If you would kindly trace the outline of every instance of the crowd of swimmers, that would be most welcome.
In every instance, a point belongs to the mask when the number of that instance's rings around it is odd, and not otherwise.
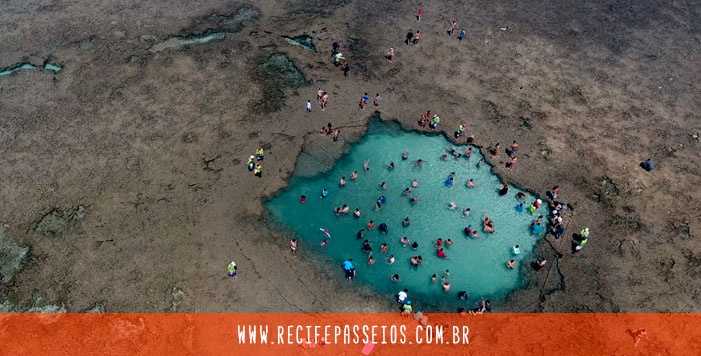
[[[551,210],[548,233],[559,239],[565,234],[565,227],[561,213],[566,206],[557,200],[560,189],[556,186],[546,193]],[[364,238],[365,231],[377,228],[380,233],[387,234],[389,229],[386,223],[376,224],[372,219],[356,235],[358,240],[362,240],[361,250],[367,254],[366,264],[371,265],[376,263],[370,241]],[[335,41],[332,46],[332,62],[347,76],[349,72],[348,62],[340,51],[340,45]],[[248,161],[248,169],[258,177],[262,175],[263,148],[259,145],[255,155],[251,155]],[[441,124],[439,115],[428,110],[423,114],[418,122],[419,127],[435,129]],[[441,157],[442,160],[465,158],[470,159],[474,152],[470,145],[464,153],[449,147]],[[505,165],[510,170],[516,165],[519,145],[514,141],[505,151],[507,158]],[[439,238],[433,242],[437,258],[448,258],[444,248],[452,245],[453,241],[449,238],[445,240]],[[573,239],[573,252],[580,251],[589,239],[589,229],[585,228]],[[410,186],[402,190],[411,205],[419,202],[420,194],[413,194],[419,183],[417,179],[413,179]],[[397,294],[397,300],[402,306],[402,313],[412,313],[412,305],[408,297],[408,290],[404,289]],[[535,214],[543,203],[541,199],[536,199],[528,206],[521,202],[515,207],[517,211]],[[487,234],[495,233],[495,223],[487,211],[481,218],[483,232]],[[539,235],[545,228],[544,215],[539,215],[531,224],[530,229],[533,235]],[[481,300],[476,308],[466,311],[461,307],[460,313],[483,313],[491,310],[490,300]],[[342,263],[346,279],[350,282],[357,274],[351,258]],[[337,141],[341,132],[329,123],[319,131],[323,134],[332,136],[333,140]],[[450,272],[446,269],[440,279],[441,288],[447,293],[451,293]],[[322,111],[327,108],[329,97],[327,93],[319,87],[317,99]],[[404,43],[418,45],[422,33],[409,30]],[[399,241],[404,248],[418,249],[419,243],[404,236]],[[463,230],[466,237],[475,239],[479,237],[477,229],[468,224]],[[333,208],[336,216],[350,214],[351,209],[347,204]],[[418,254],[410,256],[408,263],[418,268],[423,262],[423,257]],[[502,146],[497,143],[487,149],[493,159],[499,156]],[[454,134],[455,139],[459,139],[466,134],[466,123],[460,123]],[[531,263],[533,269],[538,270],[546,266],[547,260],[542,257]],[[331,235],[327,229],[320,228],[323,238],[321,245],[324,246],[329,243]],[[365,109],[369,102],[368,93],[364,93],[359,100],[360,110]],[[387,201],[387,197],[382,194],[375,203],[375,210],[380,210]],[[444,183],[446,187],[453,187],[456,178],[454,171],[446,179]],[[289,243],[292,255],[296,254],[300,242],[293,238]],[[497,187],[500,197],[508,194],[509,188],[507,184],[502,184]],[[447,33],[452,36],[458,27],[457,20],[451,22]],[[385,54],[388,61],[393,62],[395,55],[394,46]],[[514,269],[517,264],[515,259],[511,259],[506,262],[506,269]],[[392,273],[389,280],[397,283],[402,281],[400,274]],[[467,291],[459,291],[457,295],[459,300],[468,301]],[[475,182],[471,178],[464,181],[467,188],[475,188]],[[387,243],[382,243],[380,250],[381,254],[387,254],[389,250]],[[378,92],[372,103],[376,108],[380,105],[381,99]],[[514,256],[521,254],[519,244],[510,249]],[[642,167],[649,171],[654,167],[650,159]],[[329,191],[325,187],[320,194],[321,199],[328,197]],[[463,217],[468,217],[471,213],[470,208],[462,208]],[[423,167],[423,159],[412,161],[417,168]],[[395,263],[394,254],[385,260],[389,266]],[[353,218],[360,219],[362,213],[356,208],[353,213]],[[451,201],[447,207],[452,210],[458,210],[458,205]],[[365,172],[370,171],[368,159],[362,164]],[[526,197],[524,193],[518,191],[516,198],[523,201]],[[401,156],[402,161],[408,160],[409,152],[405,150]],[[357,180],[359,174],[355,171],[350,174],[350,180]],[[402,226],[407,227],[411,222],[407,216],[402,222]],[[432,274],[431,283],[438,283],[438,274]],[[463,28],[457,37],[460,41],[466,36]],[[342,188],[346,183],[345,176],[338,182]],[[387,168],[392,171],[395,167],[395,163],[391,161]],[[467,143],[471,143],[475,140],[473,135],[467,137]],[[380,182],[381,190],[387,189],[386,182]],[[311,112],[311,102],[307,101],[306,110]],[[301,195],[300,202],[305,203],[308,197]],[[481,159],[476,163],[479,168],[485,160]],[[416,19],[420,20],[422,9]]]

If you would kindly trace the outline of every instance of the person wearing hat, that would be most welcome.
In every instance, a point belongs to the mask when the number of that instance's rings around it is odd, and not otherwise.
[[[262,175],[262,165],[261,167],[260,162],[256,162],[256,164],[254,170],[254,175],[258,177],[261,177]]]
[[[237,275],[237,267],[235,262],[233,260],[228,266],[228,273],[227,273],[229,277],[236,277]]]
[[[248,169],[249,171],[253,171],[255,166],[254,161],[255,157],[254,155],[250,155],[250,156],[247,163]]]
[[[256,159],[259,160],[259,161],[264,159],[264,151],[262,147],[262,146],[259,145],[256,151]]]

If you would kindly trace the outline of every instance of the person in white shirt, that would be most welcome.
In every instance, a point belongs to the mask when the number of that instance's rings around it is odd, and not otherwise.
[[[406,289],[403,290],[398,292],[397,297],[397,302],[401,304],[402,304],[407,300],[408,296],[407,292],[409,291]]]

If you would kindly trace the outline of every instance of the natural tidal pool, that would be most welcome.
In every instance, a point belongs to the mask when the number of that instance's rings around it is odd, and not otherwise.
[[[318,258],[342,280],[344,276],[342,262],[352,257],[357,274],[352,283],[363,283],[371,286],[382,295],[392,296],[401,289],[408,288],[410,299],[426,305],[456,303],[458,291],[468,291],[470,305],[483,297],[498,301],[521,285],[519,267],[528,268],[529,254],[543,233],[532,235],[530,225],[541,214],[548,218],[546,203],[533,213],[527,210],[536,197],[510,184],[507,194],[500,195],[499,187],[502,183],[486,163],[480,167],[477,162],[483,157],[475,146],[470,158],[454,158],[448,150],[452,148],[462,153],[472,146],[452,144],[442,136],[405,131],[395,124],[385,124],[373,118],[365,136],[351,147],[348,153],[338,160],[331,170],[311,177],[291,176],[288,188],[266,203],[275,224],[290,230],[300,242],[300,250],[312,250],[328,258]],[[494,234],[483,231],[482,218],[486,212],[494,222]],[[451,239],[454,244],[441,246],[447,258],[438,257],[435,241],[439,238],[444,241]],[[368,253],[362,249],[365,238],[370,242],[375,264],[367,265]],[[448,269],[451,292],[444,293],[440,279]],[[469,225],[478,231],[478,238],[468,237],[463,230]],[[333,209],[345,205],[350,208],[349,213],[337,215]],[[400,239],[405,236],[419,248],[404,247]],[[418,266],[412,266],[410,258],[421,255],[424,261]],[[419,184],[406,196],[404,190],[410,187],[415,178]],[[505,264],[511,258],[517,262],[516,268],[508,269]],[[382,195],[387,201],[376,211],[376,203]],[[454,184],[446,187],[446,179],[454,172]],[[381,233],[378,228],[381,223],[387,224],[388,233]],[[299,160],[297,166],[304,165],[314,164],[313,160]],[[372,219],[376,224],[376,228],[368,231],[367,224]],[[396,283],[389,278],[398,273],[402,281]],[[511,248],[520,245],[520,255],[514,255]],[[357,239],[357,232],[366,229],[363,239]],[[391,254],[395,257],[394,265],[386,263]],[[517,212],[516,206],[523,202],[524,212]],[[332,237],[326,238],[320,229],[327,229]],[[369,172],[364,171],[364,160],[369,160]],[[381,243],[387,243],[387,253],[381,252]],[[474,188],[467,187],[467,179],[473,179]],[[321,197],[322,188],[329,190],[326,198]],[[360,219],[353,216],[356,208],[360,210]],[[430,282],[433,273],[439,277],[435,283]],[[414,163],[417,159],[424,161],[421,168]],[[341,177],[346,177],[345,187],[339,184]],[[516,197],[518,191],[526,195],[522,200]],[[299,202],[301,194],[307,197],[306,203]],[[409,217],[409,226],[403,226],[403,219]],[[470,209],[469,216],[463,217],[465,207]],[[458,206],[454,211],[449,208],[452,201]],[[403,151],[408,151],[408,159],[402,160]],[[356,180],[350,178],[355,170],[359,176]],[[449,155],[448,161],[440,158],[445,152]],[[394,162],[395,169],[388,169],[389,162]],[[419,198],[415,204],[409,198]],[[325,240],[329,241],[324,247],[320,244]]]

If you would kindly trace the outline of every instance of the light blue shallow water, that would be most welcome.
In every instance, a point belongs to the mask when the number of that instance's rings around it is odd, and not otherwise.
[[[335,262],[327,268],[337,272],[339,280],[343,278],[342,261],[352,257],[358,275],[353,283],[369,283],[381,294],[392,295],[401,289],[408,288],[412,299],[434,304],[457,301],[457,292],[466,290],[473,302],[483,297],[499,300],[520,285],[518,268],[510,270],[505,267],[506,260],[515,259],[520,265],[543,234],[531,235],[530,224],[540,215],[548,216],[545,204],[533,215],[526,210],[536,198],[524,191],[526,198],[520,202],[515,196],[520,190],[511,185],[506,195],[500,196],[498,190],[501,181],[490,171],[490,165],[476,166],[482,156],[475,147],[470,160],[463,158],[441,161],[440,156],[451,146],[464,153],[468,147],[454,145],[441,136],[431,136],[410,132],[373,120],[365,137],[351,148],[349,154],[340,159],[331,171],[312,177],[291,177],[290,187],[268,202],[267,206],[275,222],[291,229],[300,241],[300,250],[313,250],[329,257]],[[371,220],[389,225],[389,234],[381,234],[377,228],[367,231],[360,241],[355,234]],[[438,238],[454,240],[453,246],[443,246],[448,258],[437,258],[434,242]],[[481,218],[486,211],[495,222],[495,232],[489,235],[482,230]],[[362,251],[363,239],[369,239],[377,263],[371,266],[366,263],[367,253]],[[420,183],[408,196],[420,197],[418,203],[412,205],[403,193],[415,177]],[[451,293],[443,293],[440,278],[447,268],[450,272]],[[478,229],[479,239],[467,238],[462,230],[469,224]],[[399,243],[402,235],[420,244],[416,251]],[[344,204],[350,207],[349,215],[336,216],[333,209]],[[410,257],[419,254],[425,260],[418,268],[410,265]],[[327,228],[332,236],[326,246],[319,245],[324,238],[319,228]],[[455,172],[454,187],[446,187],[444,182],[451,172]],[[384,195],[387,201],[377,212],[374,208],[375,202]],[[513,257],[511,247],[520,244],[521,254]],[[398,273],[403,280],[397,283],[390,280],[390,274]],[[368,158],[371,171],[363,173],[363,162]],[[522,201],[526,207],[522,213],[517,212],[515,206]],[[389,255],[394,255],[397,261],[392,265],[385,264]],[[390,250],[385,255],[379,251],[384,241]],[[322,187],[330,190],[327,198],[320,198]],[[414,161],[420,158],[424,161],[423,168],[415,167]],[[362,212],[359,220],[352,216],[356,207]],[[465,182],[471,177],[476,187],[467,188]],[[459,208],[453,212],[449,209],[449,202],[455,202]],[[402,227],[402,221],[407,216],[411,219],[408,227]],[[402,160],[401,155],[404,150],[409,150],[409,159]],[[465,207],[472,209],[469,217],[462,217]],[[338,182],[343,175],[348,182],[341,188]],[[350,180],[352,171],[358,171],[358,180]],[[308,197],[304,205],[298,200],[303,193]],[[436,283],[429,281],[435,272],[439,279]],[[393,160],[396,168],[390,171],[387,166]],[[380,184],[385,181],[388,189],[382,191]]]

